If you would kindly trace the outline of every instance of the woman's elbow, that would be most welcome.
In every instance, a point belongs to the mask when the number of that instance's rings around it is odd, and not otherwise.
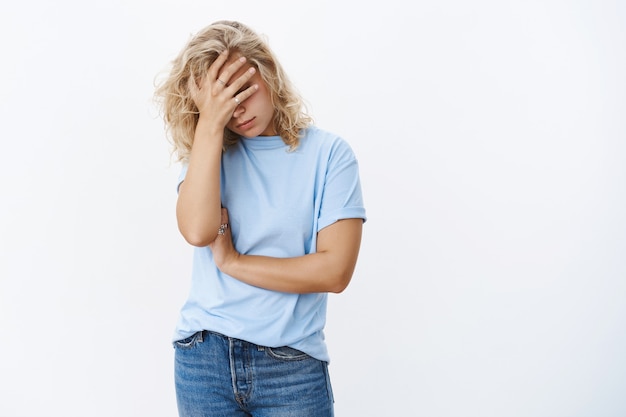
[[[341,273],[336,275],[329,280],[328,285],[328,292],[334,293],[338,294],[343,292],[348,286],[351,280],[352,276],[352,271]]]
[[[356,265],[356,255],[352,260],[351,258],[344,256],[331,255],[330,253],[326,255],[331,257],[331,261],[327,264],[325,285],[327,292],[336,293],[342,293],[348,286],[351,281]]]
[[[206,247],[214,241],[217,236],[217,232],[211,233],[207,232],[203,232],[196,229],[194,230],[187,230],[183,227],[179,226],[179,230],[186,242],[193,246],[198,247]]]

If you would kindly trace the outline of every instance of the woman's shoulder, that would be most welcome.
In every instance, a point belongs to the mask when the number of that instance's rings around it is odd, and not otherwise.
[[[312,124],[304,130],[301,140],[301,145],[325,149],[332,149],[338,147],[350,147],[342,137],[335,133],[321,128]]]
[[[324,161],[329,164],[340,164],[344,162],[351,162],[355,160],[356,156],[348,142],[339,135],[330,131],[314,126],[310,126],[305,131],[300,142],[300,145],[296,152],[319,161]]]

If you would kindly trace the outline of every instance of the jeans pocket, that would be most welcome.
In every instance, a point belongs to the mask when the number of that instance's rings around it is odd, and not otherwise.
[[[282,346],[284,347],[266,348],[264,349],[272,358],[285,361],[296,361],[303,360],[311,358],[309,355],[301,351],[287,346]]]
[[[202,332],[196,332],[196,333],[184,339],[173,342],[173,344],[174,348],[181,349],[190,349],[194,347],[199,343],[202,342]]]

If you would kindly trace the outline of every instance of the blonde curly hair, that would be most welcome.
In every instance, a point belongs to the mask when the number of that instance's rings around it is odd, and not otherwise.
[[[271,100],[275,110],[273,122],[276,131],[292,151],[298,146],[301,130],[312,123],[312,119],[306,112],[304,101],[293,86],[277,59],[265,41],[256,33],[244,24],[234,21],[221,20],[211,24],[193,36],[179,54],[171,63],[171,67],[166,77],[156,86],[155,99],[160,105],[168,137],[171,142],[178,161],[188,161],[199,116],[199,112],[192,99],[188,87],[188,79],[193,76],[200,78],[205,74],[221,52],[225,50],[238,52],[248,60],[257,70],[270,91]],[[239,140],[239,136],[225,127],[224,134],[224,151]]]

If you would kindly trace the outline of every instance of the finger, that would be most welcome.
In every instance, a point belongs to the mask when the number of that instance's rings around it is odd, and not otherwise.
[[[226,224],[228,223],[228,213],[226,208],[222,208],[221,211],[221,223]]]
[[[249,81],[254,75],[256,72],[256,68],[250,66],[250,68],[229,85],[226,91],[230,93],[234,99],[237,106],[243,101],[252,95],[258,89],[258,85],[246,85]]]
[[[209,79],[214,80],[218,78],[218,75],[222,67],[227,60],[229,55],[229,51],[225,49],[222,53],[221,52],[211,65],[207,73]]]
[[[243,102],[257,91],[259,87],[257,83],[241,91],[233,97],[236,104],[237,105],[241,104]]]
[[[218,78],[224,81],[226,85],[230,85],[232,80],[231,79],[237,72],[247,61],[245,57],[241,56],[230,64],[220,72]]]
[[[198,94],[199,90],[199,88],[197,84],[195,75],[194,74],[190,74],[187,84],[188,89],[191,96],[194,101]]]

